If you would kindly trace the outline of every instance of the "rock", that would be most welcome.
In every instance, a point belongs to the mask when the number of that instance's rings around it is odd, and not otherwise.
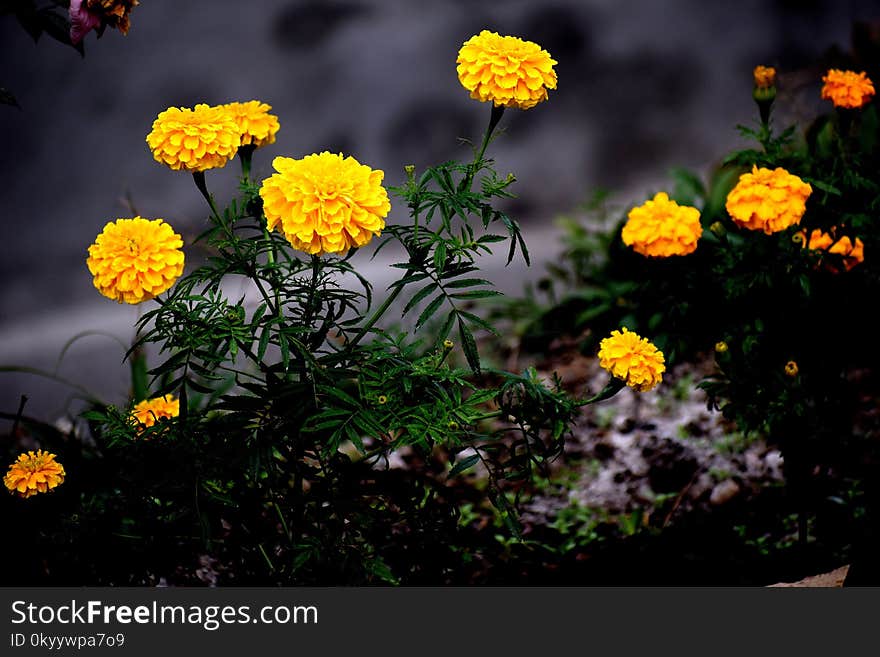
[[[712,490],[709,501],[712,506],[719,506],[728,502],[740,493],[741,488],[739,484],[732,479],[727,479],[718,483]]]
[[[796,582],[790,583],[779,583],[768,586],[770,587],[818,587],[833,588],[842,587],[848,573],[849,565],[845,565],[830,572],[805,578]]]

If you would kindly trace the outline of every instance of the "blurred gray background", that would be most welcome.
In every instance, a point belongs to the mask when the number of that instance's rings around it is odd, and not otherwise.
[[[507,133],[490,147],[500,172],[514,171],[519,179],[511,212],[524,224],[535,261],[530,271],[520,265],[499,276],[503,261],[491,261],[489,273],[513,294],[559,252],[554,217],[572,211],[598,187],[608,188],[621,208],[662,188],[671,166],[693,167],[704,176],[730,148],[742,143],[733,126],[756,119],[751,97],[751,69],[759,63],[780,67],[783,87],[800,93],[787,107],[793,119],[817,111],[821,56],[830,48],[848,49],[854,20],[880,20],[880,2],[745,0],[738,2],[622,0],[500,1],[310,0],[144,0],[133,12],[128,36],[109,29],[99,41],[92,32],[85,40],[86,57],[44,36],[36,45],[11,17],[0,16],[0,85],[14,91],[22,110],[0,106],[0,219],[3,227],[0,299],[0,364],[52,369],[65,342],[82,331],[100,330],[128,343],[139,309],[105,300],[94,289],[85,265],[86,249],[108,220],[131,216],[130,203],[143,217],[163,217],[188,239],[204,228],[205,207],[188,174],[176,173],[154,162],[144,141],[155,116],[167,107],[257,99],[270,103],[282,126],[275,144],[257,153],[254,174],[264,178],[275,155],[301,156],[320,150],[341,151],[386,172],[386,184],[400,184],[404,164],[424,165],[470,154],[457,138],[479,139],[489,108],[470,99],[456,79],[455,58],[461,43],[484,28],[537,41],[557,59],[558,87],[548,101],[527,112],[508,111],[501,123]],[[123,402],[129,386],[122,346],[108,337],[90,336],[75,343],[57,372],[113,402]],[[0,411],[15,412],[21,394],[29,395],[27,414],[52,420],[66,409],[73,390],[33,376],[0,372]],[[237,164],[208,174],[208,185],[222,202],[234,192]],[[392,275],[385,260],[362,265],[381,290]],[[390,220],[406,219],[398,206]]]

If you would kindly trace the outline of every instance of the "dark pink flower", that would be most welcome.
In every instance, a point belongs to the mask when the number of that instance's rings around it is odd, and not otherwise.
[[[86,0],[71,0],[69,11],[70,20],[71,24],[70,33],[71,42],[76,46],[81,42],[88,32],[99,27],[101,23],[101,18],[99,15],[89,12],[86,5]]]

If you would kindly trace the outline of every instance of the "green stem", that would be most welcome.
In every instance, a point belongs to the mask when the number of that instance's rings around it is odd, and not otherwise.
[[[238,150],[238,155],[240,160],[242,172],[242,176],[246,181],[250,180],[251,163],[252,157],[255,147],[253,144],[249,144],[240,147]]]
[[[475,157],[474,161],[469,171],[466,188],[470,190],[472,185],[473,179],[483,158],[494,131],[500,121],[506,106],[498,106],[493,103],[488,126],[483,138],[481,146]]]
[[[402,285],[399,285],[388,295],[379,308],[377,308],[357,334],[348,344],[348,348],[352,348],[357,344],[385,313],[400,293],[403,287]]]
[[[207,189],[204,171],[197,171],[193,173],[193,178],[196,186],[206,200],[211,210],[213,217],[218,223],[222,223],[220,217],[220,216],[213,198]]]

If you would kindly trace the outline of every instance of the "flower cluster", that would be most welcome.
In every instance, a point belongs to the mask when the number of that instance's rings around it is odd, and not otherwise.
[[[225,107],[197,104],[194,109],[172,107],[160,113],[153,123],[152,128],[146,139],[156,161],[165,164],[174,170],[184,170],[192,172],[202,172],[209,169],[222,167],[235,156],[241,143],[241,135],[239,123]]]
[[[621,331],[616,330],[601,341],[598,354],[601,367],[633,389],[640,392],[651,390],[662,381],[662,375],[665,370],[665,361],[663,353],[651,342],[624,327]]]
[[[131,417],[139,424],[139,431],[146,427],[151,427],[162,420],[179,416],[180,401],[169,394],[164,396],[144,400],[135,405],[131,413]]]
[[[390,210],[388,195],[382,184],[384,173],[361,164],[352,157],[324,152],[299,159],[276,157],[272,164],[277,173],[263,181],[260,191],[269,230],[278,228],[295,248],[310,254],[343,253],[354,247],[361,247],[367,243],[385,227],[384,219]]]
[[[835,240],[834,230],[831,234],[815,228],[811,233],[808,241],[802,237],[801,241],[808,249],[822,251],[841,256],[844,268],[848,271],[864,261],[864,245],[861,239],[857,237],[853,240],[847,235]],[[826,263],[826,267],[832,271],[836,271],[835,267]]]
[[[56,455],[42,450],[36,450],[21,454],[15,462],[10,465],[7,473],[4,478],[4,484],[10,492],[22,498],[28,498],[40,493],[48,492],[63,483],[66,474],[62,465],[55,460]]]
[[[835,107],[853,109],[861,107],[869,102],[875,93],[873,84],[864,71],[859,73],[831,68],[823,78],[823,85],[820,96],[827,100],[831,100]]]
[[[457,71],[460,82],[471,93],[471,97],[482,102],[492,102],[495,106],[514,107],[521,109],[529,109],[548,98],[548,89],[556,89],[557,77],[553,67],[557,62],[537,44],[511,36],[502,36],[497,33],[484,30],[466,41],[458,52]]]
[[[123,34],[127,34],[130,26],[130,14],[133,8],[139,4],[139,0],[71,0],[69,8],[69,15],[71,24],[70,33],[71,42],[75,45],[79,44],[89,31],[94,29],[101,35],[106,27],[116,28]]]
[[[737,184],[727,197],[726,208],[732,219],[738,226],[752,230],[760,230],[769,235],[783,230],[799,223],[806,209],[806,201],[812,191],[811,186],[796,176],[781,168],[773,170],[754,166],[752,172],[741,175]]]
[[[702,233],[699,209],[687,206],[681,206],[669,199],[666,193],[660,192],[641,206],[633,208],[628,214],[628,219],[622,230],[622,239],[627,246],[632,246],[636,252],[646,256],[661,257],[691,254],[697,247],[697,243]]]
[[[101,294],[122,303],[136,304],[151,299],[170,288],[182,273],[184,266],[184,254],[181,248],[183,244],[181,237],[162,219],[148,220],[140,217],[129,219],[118,219],[107,224],[88,250],[87,266],[93,277],[93,284]]]

